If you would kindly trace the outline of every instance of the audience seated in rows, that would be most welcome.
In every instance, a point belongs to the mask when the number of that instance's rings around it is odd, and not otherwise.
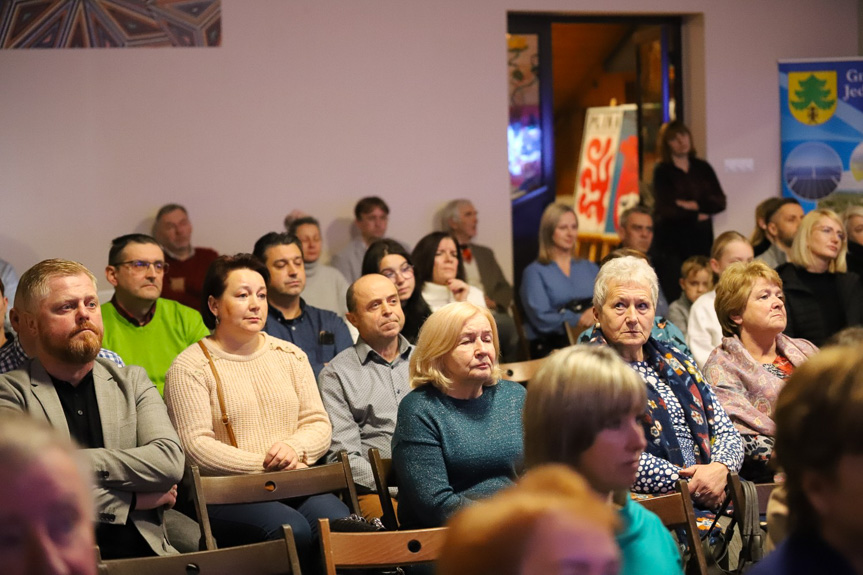
[[[347,452],[358,494],[362,514],[366,518],[381,517],[383,513],[376,489],[368,452],[369,448],[377,448],[384,458],[391,458],[391,443],[400,401],[410,392],[409,375],[409,364],[413,346],[400,334],[404,320],[396,285],[385,276],[375,273],[362,276],[349,289],[347,298],[350,303],[348,318],[360,333],[356,344],[342,352],[324,368],[319,377],[319,386],[323,403],[333,427],[331,447],[327,455],[328,461],[337,461],[339,452],[343,450]]]
[[[774,201],[766,206],[763,214],[765,223],[764,235],[770,246],[756,257],[774,269],[783,264],[787,261],[802,218],[804,214],[802,208],[796,198],[774,198]]]
[[[349,284],[341,272],[331,266],[324,264],[321,260],[323,245],[319,221],[313,217],[304,215],[295,218],[290,215],[285,218],[285,226],[288,233],[301,240],[306,280],[304,301],[311,306],[334,312],[343,318],[347,312],[347,307],[345,301],[345,295]]]
[[[785,333],[791,337],[804,338],[819,346],[823,344],[830,336],[846,327],[863,324],[863,286],[859,275],[846,271],[847,242],[842,221],[836,213],[827,209],[815,209],[807,214],[801,222],[798,234],[793,243],[790,261],[776,269],[783,281],[788,320]]]
[[[652,254],[651,250],[654,234],[654,229],[652,213],[646,206],[637,205],[624,211],[619,217],[618,232],[620,239],[619,248],[626,248],[638,251],[645,256],[652,265],[654,259],[661,258],[662,254]],[[668,317],[669,305],[661,285],[660,286],[659,297],[657,305],[656,316]]]
[[[715,288],[699,297],[691,306],[688,321],[686,337],[694,359],[699,367],[703,367],[712,351],[721,343],[722,331],[716,313],[714,304],[716,295]],[[742,235],[734,231],[728,231],[719,235],[714,242],[710,264],[715,276],[719,278],[726,268],[733,263],[741,261],[746,262],[753,260],[753,253],[751,245]]]
[[[550,462],[568,465],[583,475],[599,501],[605,501],[618,515],[621,524],[615,538],[621,551],[621,575],[637,575],[645,573],[679,574],[683,572],[681,555],[669,532],[658,517],[631,499],[628,492],[635,480],[646,442],[641,422],[647,402],[646,386],[637,373],[609,348],[596,346],[574,346],[552,354],[529,384],[524,412],[526,466],[529,470]]]
[[[546,208],[541,218],[539,234],[539,252],[537,260],[526,267],[523,274],[520,295],[525,317],[525,331],[530,344],[530,356],[534,359],[547,356],[551,351],[570,345],[564,324],[575,326],[579,332],[590,327],[594,322],[590,304],[594,283],[599,267],[591,261],[575,259],[574,255],[578,229],[578,219],[572,207],[555,202]]]
[[[92,473],[70,440],[43,423],[22,415],[3,414],[0,418],[0,490],[0,560],[5,575],[64,574],[75,575],[96,575],[97,570],[93,524],[93,503],[90,491]]]
[[[424,325],[410,362],[410,380],[413,390],[400,403],[392,444],[392,457],[399,488],[398,516],[401,527],[406,529],[442,526],[452,514],[476,500],[487,497],[514,483],[523,460],[522,413],[525,391],[519,384],[501,379],[498,361],[499,345],[496,325],[488,309],[468,302],[456,302],[447,305],[431,315]]]
[[[130,234],[113,239],[105,272],[107,280],[114,288],[113,298],[101,306],[105,332],[103,344],[120,354],[131,364],[144,367],[150,380],[155,384],[160,394],[163,393],[165,374],[177,355],[189,346],[209,334],[198,311],[172,300],[161,298],[164,275],[168,266],[162,249],[153,237],[142,234]]]
[[[863,556],[858,537],[863,529],[863,516],[860,512],[860,478],[863,471],[863,387],[863,356],[859,345],[825,349],[795,371],[779,395],[775,409],[776,433],[775,457],[787,476],[784,486],[787,493],[789,537],[748,572],[754,575],[789,575],[819,573],[849,575],[863,573]]]
[[[339,353],[352,345],[353,341],[345,323],[333,312],[308,305],[301,296],[305,291],[305,272],[302,245],[299,239],[285,232],[271,232],[258,239],[254,246],[254,255],[266,266],[269,273],[267,284],[267,311],[264,331],[271,336],[294,344],[304,351],[312,367],[315,378],[320,373],[321,369]]]
[[[218,257],[208,271],[203,288],[209,306],[202,311],[205,323],[214,333],[182,352],[171,366],[166,377],[165,398],[170,416],[190,461],[199,467],[203,475],[226,475],[303,468],[315,463],[329,448],[332,429],[305,353],[292,344],[262,332],[267,316],[267,268],[250,254]],[[313,569],[318,562],[316,543],[318,518],[339,519],[349,514],[348,508],[332,493],[291,501],[208,506],[212,531],[220,546],[234,546],[282,537],[282,524],[291,525],[303,565]],[[230,421],[224,422],[219,397],[223,398],[224,411]]]
[[[546,465],[530,471],[513,487],[506,489],[489,499],[468,507],[454,516],[448,525],[447,538],[436,566],[437,575],[567,575],[575,573],[587,575],[615,575],[619,572],[620,558],[613,537],[619,523],[611,509],[596,498],[586,481],[576,473],[562,465]]]
[[[717,508],[724,498],[728,472],[738,472],[744,455],[740,436],[711,388],[705,381],[691,357],[654,339],[650,334],[658,290],[656,274],[645,260],[633,257],[613,259],[601,268],[596,281],[594,301],[597,324],[591,339],[591,343],[610,346],[639,374],[647,389],[647,402],[642,422],[648,447],[642,454],[633,490],[638,493],[661,494],[673,492],[680,477],[687,478],[697,511],[705,512]]]
[[[713,289],[714,277],[709,258],[705,256],[691,256],[681,265],[680,278],[681,296],[670,304],[667,319],[680,329],[685,336],[687,332],[689,315],[693,303],[702,295]]]
[[[364,257],[362,270],[364,275],[379,273],[392,281],[396,287],[405,319],[404,326],[401,333],[410,343],[415,344],[421,327],[431,313],[429,306],[423,298],[420,289],[417,289],[416,276],[416,269],[412,262],[411,256],[400,243],[390,239],[381,239],[373,243],[369,248]]]
[[[28,413],[35,418],[46,421],[78,442],[94,474],[94,497],[97,508],[96,540],[104,558],[113,558],[176,553],[166,537],[163,510],[174,505],[178,483],[183,473],[184,457],[177,434],[171,424],[162,398],[141,367],[119,367],[108,361],[97,358],[104,333],[94,275],[76,262],[54,259],[41,262],[22,274],[15,305],[21,334],[38,343],[33,358],[20,369],[0,377],[0,409]]]
[[[171,203],[160,208],[155,218],[153,226],[153,236],[161,245],[165,252],[166,260],[170,265],[165,274],[162,297],[177,301],[196,310],[200,310],[203,281],[208,268],[218,255],[213,249],[201,247],[193,247],[191,243],[192,226],[186,208],[181,205]]]
[[[741,435],[744,447],[744,462],[739,475],[752,481],[772,482],[774,473],[768,465],[773,450],[775,427],[772,417],[778,395],[786,381],[797,368],[818,351],[817,347],[805,339],[793,339],[782,333],[786,326],[786,314],[781,280],[776,272],[762,261],[732,263],[722,275],[716,289],[715,309],[724,335],[721,343],[710,355],[704,369],[704,375],[714,390],[722,405]]]

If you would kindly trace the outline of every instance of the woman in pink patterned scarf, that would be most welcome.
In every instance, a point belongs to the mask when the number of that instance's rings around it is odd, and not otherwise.
[[[793,339],[783,334],[787,321],[782,282],[776,271],[760,261],[732,263],[723,273],[716,288],[715,308],[724,336],[721,344],[711,354],[704,368],[704,376],[712,386],[720,402],[743,438],[745,456],[740,476],[757,481],[772,481],[772,473],[767,464],[772,454],[775,430],[775,424],[772,418],[777,397],[785,382],[795,369],[819,349],[806,339]]]

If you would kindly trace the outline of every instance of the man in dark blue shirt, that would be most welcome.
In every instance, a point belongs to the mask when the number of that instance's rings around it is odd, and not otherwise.
[[[300,297],[305,285],[305,272],[301,241],[294,236],[286,233],[270,232],[259,239],[254,245],[254,255],[266,264],[270,274],[267,297],[269,309],[264,331],[272,336],[294,343],[307,354],[316,378],[325,364],[343,350],[353,346],[353,341],[346,325],[335,313],[308,305]]]

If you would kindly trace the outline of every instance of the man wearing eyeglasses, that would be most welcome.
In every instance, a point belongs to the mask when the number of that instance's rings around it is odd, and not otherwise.
[[[172,300],[161,298],[164,276],[167,266],[163,250],[155,239],[143,234],[129,234],[114,239],[109,254],[109,264],[105,270],[107,281],[116,288],[112,299],[101,306],[105,332],[105,346],[120,353],[127,363],[142,366],[161,394],[163,390],[166,372],[177,355],[186,348],[209,334],[198,311]]]

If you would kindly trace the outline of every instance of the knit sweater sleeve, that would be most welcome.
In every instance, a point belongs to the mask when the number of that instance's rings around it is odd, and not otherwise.
[[[286,437],[283,441],[295,450],[301,461],[311,464],[326,454],[331,442],[332,426],[328,415],[324,408],[320,393],[310,364],[307,360],[295,365],[296,369],[292,380],[299,403],[296,432],[291,437]]]
[[[197,345],[193,345],[179,355],[166,374],[165,399],[171,421],[177,431],[187,456],[191,461],[201,467],[205,474],[243,474],[263,471],[263,454],[233,447],[230,443],[226,429],[220,421],[217,427],[214,421],[220,419],[218,402],[214,412],[211,399],[215,396],[215,383],[205,358]]]

